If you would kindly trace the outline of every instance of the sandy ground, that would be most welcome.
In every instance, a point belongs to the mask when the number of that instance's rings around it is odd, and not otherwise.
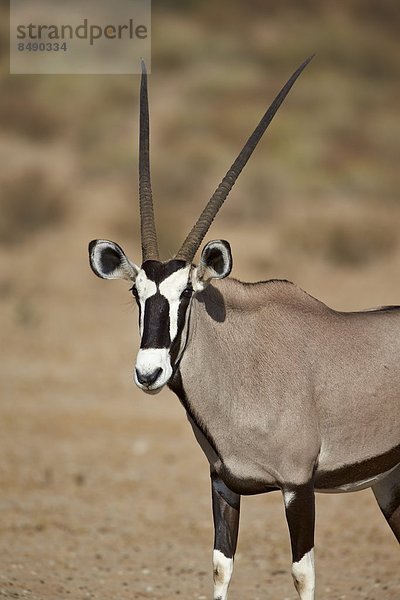
[[[134,388],[131,373],[137,343],[136,324],[137,314],[122,283],[101,282],[87,268],[86,241],[95,235],[97,224],[90,221],[90,203],[82,202],[82,222],[72,230],[69,224],[14,250],[12,256],[2,253],[2,340],[0,426],[1,430],[0,493],[1,520],[0,539],[0,595],[7,598],[60,599],[210,598],[212,531],[207,463],[195,441],[178,400],[169,391],[149,398]],[[382,517],[370,491],[338,496],[319,496],[317,506],[317,565],[319,598],[342,599],[394,600],[400,598],[399,547]],[[244,499],[238,552],[230,598],[296,598],[290,575],[290,554],[281,498],[278,493]],[[340,307],[356,307],[400,298],[399,284],[383,285],[388,273],[365,270],[355,275],[339,273],[323,271],[296,266],[299,281],[312,292]],[[236,274],[243,277],[249,269],[245,246],[236,264]],[[246,232],[230,230],[234,250]],[[387,265],[387,271],[396,272],[397,254]]]

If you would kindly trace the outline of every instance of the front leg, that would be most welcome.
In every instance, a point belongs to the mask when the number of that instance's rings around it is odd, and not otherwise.
[[[233,570],[233,562],[236,549],[239,523],[240,505],[240,495],[233,492],[226,486],[216,473],[211,472],[212,486],[212,502],[215,534],[214,541],[213,564],[214,592],[213,600],[226,600],[228,596],[228,589]]]
[[[295,586],[301,600],[314,600],[315,581],[314,560],[314,538],[315,516],[315,503],[313,481],[304,485],[287,487],[283,491],[287,521],[289,529],[292,549],[292,574]]]

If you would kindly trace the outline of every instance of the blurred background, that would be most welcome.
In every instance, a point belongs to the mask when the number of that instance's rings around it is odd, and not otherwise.
[[[0,595],[10,598],[210,598],[212,533],[207,464],[187,425],[183,409],[169,391],[149,398],[134,388],[131,375],[137,346],[137,311],[125,284],[98,281],[88,268],[87,242],[96,237],[116,240],[134,261],[141,261],[137,197],[137,148],[138,76],[8,76],[8,10],[0,8],[0,328],[1,332],[0,447]],[[393,0],[302,1],[221,0],[152,1],[152,73],[149,77],[151,121],[152,178],[161,251],[165,259],[172,256],[271,100],[295,68],[312,52],[317,54],[285,102],[217,218],[206,239],[225,238],[231,242],[234,260],[233,276],[248,281],[277,277],[290,279],[334,308],[353,310],[375,305],[400,303],[400,222],[399,5]],[[320,597],[387,600],[400,598],[397,546],[369,491],[353,495],[317,498],[317,566]],[[290,554],[280,495],[245,499],[232,598],[296,598],[290,575]]]

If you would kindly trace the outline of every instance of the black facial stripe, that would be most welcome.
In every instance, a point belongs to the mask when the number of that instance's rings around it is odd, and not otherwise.
[[[141,343],[141,349],[152,348],[169,348],[172,341],[171,353],[172,365],[178,354],[180,347],[181,334],[185,323],[185,315],[190,299],[190,294],[183,294],[180,300],[177,319],[177,333],[174,340],[171,340],[170,331],[170,306],[168,300],[159,292],[159,285],[172,274],[187,266],[186,262],[181,260],[171,260],[166,263],[162,263],[158,261],[148,260],[143,263],[142,267],[148,279],[156,284],[157,290],[156,294],[147,299],[144,306],[143,325],[143,333]]]
[[[185,324],[186,316],[186,312],[190,301],[190,297],[185,296],[181,297],[181,298],[178,310],[177,325],[177,333],[171,347],[170,353],[172,366],[174,367],[176,361],[178,356],[181,344],[181,340],[183,329]]]
[[[170,308],[168,300],[157,290],[156,294],[147,299],[145,303],[144,313],[143,334],[140,347],[143,349],[150,348],[167,348],[171,345],[170,332],[170,318],[169,314]]]
[[[130,290],[134,298],[139,310],[139,326],[140,328],[141,318],[141,314],[142,312],[141,305],[138,294],[137,290],[134,285]]]

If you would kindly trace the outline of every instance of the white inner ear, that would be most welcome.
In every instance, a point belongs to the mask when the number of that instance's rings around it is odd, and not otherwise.
[[[91,257],[94,268],[104,279],[122,279],[134,282],[139,271],[139,268],[127,258],[123,252],[113,244],[107,241],[99,241],[93,249]],[[110,249],[120,256],[120,265],[113,270],[107,273],[103,270],[102,257],[103,252]]]
[[[132,282],[135,282],[137,276],[139,271],[139,267],[133,263],[125,256],[121,259],[121,265],[116,271],[119,277]]]
[[[209,242],[203,250],[199,266],[194,271],[192,284],[195,290],[199,291],[203,290],[211,279],[216,278],[222,278],[226,276],[230,266],[230,255],[228,250],[222,242],[214,241],[216,242]],[[224,269],[222,273],[218,273],[212,266],[207,264],[204,258],[207,250],[213,249],[216,248],[222,255],[223,259]]]

